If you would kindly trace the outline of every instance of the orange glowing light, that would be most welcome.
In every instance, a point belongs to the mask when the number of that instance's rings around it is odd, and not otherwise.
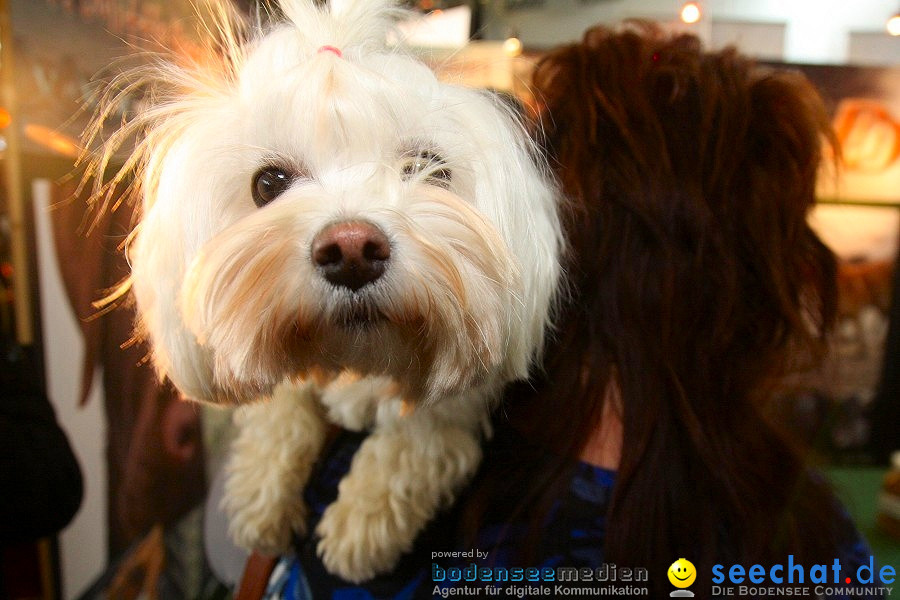
[[[27,124],[24,129],[25,136],[32,141],[46,148],[63,155],[72,158],[77,158],[80,154],[81,150],[77,142],[71,138],[50,128],[41,125],[33,124]]]
[[[700,7],[697,2],[686,2],[682,7],[680,15],[682,21],[687,24],[693,24],[698,22],[702,15]]]
[[[0,129],[6,128],[11,122],[11,116],[9,112],[4,108],[0,107]]]
[[[505,40],[502,47],[505,54],[510,57],[516,57],[521,55],[523,49],[522,42],[517,37],[513,36]]]
[[[886,24],[886,28],[888,33],[893,36],[900,36],[900,14],[896,14],[889,19]]]

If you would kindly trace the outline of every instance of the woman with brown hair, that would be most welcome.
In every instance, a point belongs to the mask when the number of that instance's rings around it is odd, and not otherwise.
[[[708,54],[693,35],[667,35],[648,24],[632,23],[621,29],[593,28],[578,43],[561,47],[539,61],[533,80],[551,164],[568,199],[569,291],[541,378],[511,392],[506,407],[513,426],[535,445],[526,459],[518,452],[513,469],[494,459],[472,506],[497,506],[503,491],[525,476],[533,483],[514,504],[517,517],[539,523],[581,461],[616,471],[607,512],[603,560],[663,574],[678,557],[687,557],[698,568],[697,597],[708,597],[712,565],[786,563],[790,554],[796,564],[829,564],[848,552],[862,552],[858,537],[825,483],[809,470],[801,452],[766,415],[783,375],[811,365],[823,352],[836,307],[835,258],[807,224],[824,144],[833,141],[826,112],[814,89],[798,74],[763,69],[732,49]],[[664,578],[651,577],[652,597],[665,596],[672,588]]]
[[[647,24],[632,24],[617,31],[597,26],[579,42],[553,51],[539,62],[533,79],[547,153],[567,201],[568,283],[542,369],[531,381],[509,388],[481,471],[456,508],[430,528],[392,574],[367,583],[359,597],[429,597],[450,587],[511,584],[495,580],[503,568],[536,567],[542,583],[552,581],[558,567],[606,568],[607,581],[642,597],[665,598],[674,588],[666,574],[675,559],[687,558],[697,570],[691,590],[697,598],[712,597],[713,566],[752,565],[803,565],[808,579],[811,567],[841,561],[841,584],[869,559],[866,546],[822,479],[806,464],[803,455],[766,415],[783,375],[812,364],[822,353],[835,310],[835,258],[806,223],[824,145],[832,140],[825,108],[811,86],[799,75],[762,69],[733,50],[706,53],[695,36],[666,34]],[[325,573],[315,556],[315,539],[299,543],[297,560],[286,559],[269,596],[294,598],[306,584],[315,596],[336,597],[351,590]],[[315,514],[328,501],[354,449],[344,436],[306,497]],[[465,566],[493,568],[466,582]]]

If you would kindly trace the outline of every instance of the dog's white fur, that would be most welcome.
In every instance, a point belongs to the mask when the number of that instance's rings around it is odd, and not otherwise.
[[[300,493],[323,446],[329,421],[351,429],[372,429],[316,530],[319,554],[329,571],[358,583],[390,569],[426,524],[471,477],[481,459],[480,438],[490,433],[489,416],[505,383],[525,376],[541,347],[559,277],[560,232],[553,189],[514,115],[488,93],[440,83],[427,67],[385,41],[394,6],[389,0],[332,0],[330,7],[316,7],[311,0],[281,0],[285,20],[253,28],[228,14],[216,25],[224,40],[220,60],[157,64],[148,78],[126,79],[118,87],[127,93],[150,78],[155,91],[138,116],[111,138],[94,169],[98,171],[132,132],[142,131],[136,152],[125,168],[139,170],[143,215],[129,250],[141,328],[150,336],[155,367],[191,399],[243,404],[264,396],[272,401],[245,405],[236,414],[240,432],[233,447],[225,498],[233,536],[242,545],[273,554],[289,549],[293,533],[304,534],[306,515]],[[353,220],[374,224],[388,235],[391,255],[385,275],[355,292],[328,284],[311,259],[311,240],[328,225]],[[255,171],[273,163],[299,175],[276,200],[258,209],[250,195]],[[439,154],[452,180],[436,182],[427,169],[409,174],[409,157],[423,150]],[[364,325],[348,323],[348,312],[378,317]],[[118,177],[95,190],[101,196],[118,182]]]

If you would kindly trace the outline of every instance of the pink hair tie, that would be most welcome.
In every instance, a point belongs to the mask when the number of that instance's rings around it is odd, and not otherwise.
[[[329,45],[323,45],[318,49],[317,53],[330,52],[336,55],[337,57],[342,58],[342,53],[340,49],[336,47]]]

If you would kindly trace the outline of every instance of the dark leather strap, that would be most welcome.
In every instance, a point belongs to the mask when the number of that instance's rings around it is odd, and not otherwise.
[[[270,577],[277,563],[277,557],[264,556],[254,552],[247,561],[237,592],[232,600],[260,600],[265,592]]]

